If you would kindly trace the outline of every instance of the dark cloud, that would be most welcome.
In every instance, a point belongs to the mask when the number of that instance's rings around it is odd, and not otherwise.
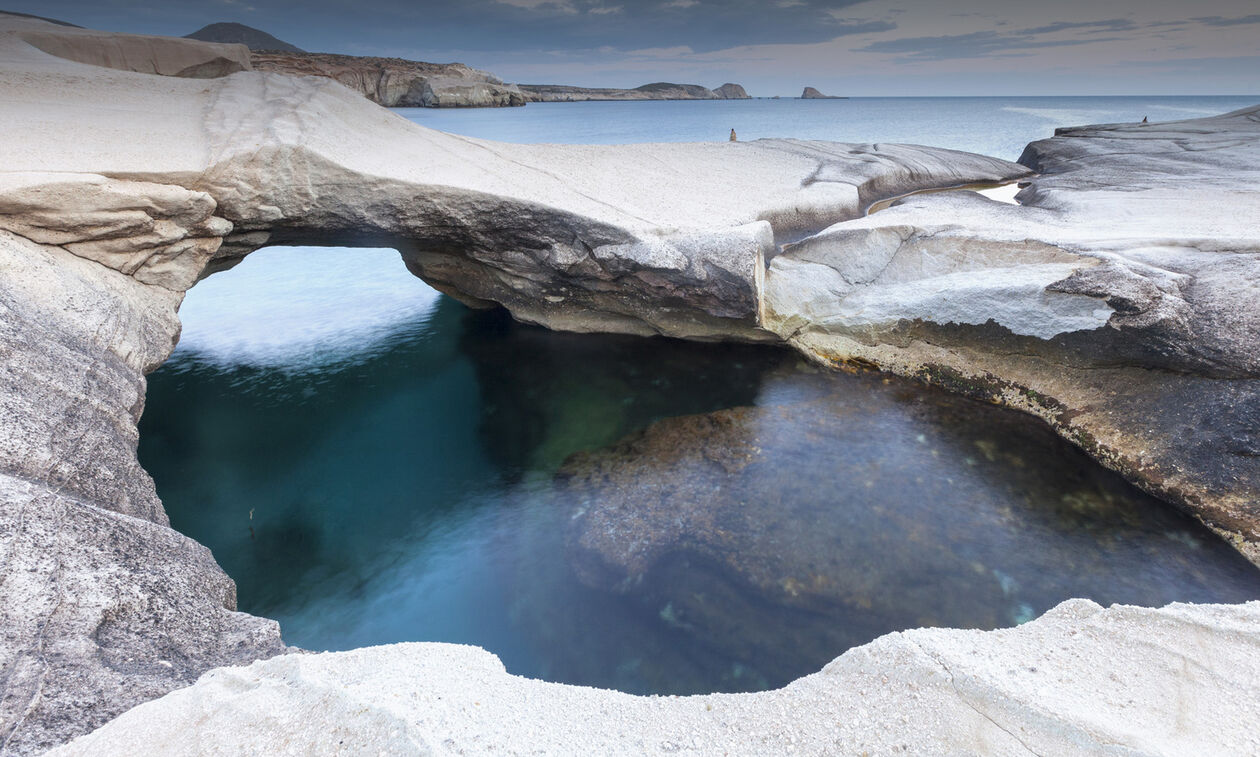
[[[1080,22],[1059,22],[1047,25],[1025,29],[1015,33],[1023,35],[1031,36],[1056,33],[1069,30],[1083,30],[1094,33],[1130,31],[1140,28],[1136,23],[1128,19],[1111,19],[1102,21]]]
[[[8,3],[13,10],[39,13],[88,26],[126,31],[182,35],[214,21],[235,21],[259,28],[305,49],[336,52],[351,44],[368,42],[383,48],[490,50],[562,50],[608,48],[619,50],[684,46],[700,52],[752,44],[820,42],[846,35],[892,30],[896,25],[888,20],[842,18],[842,11],[864,0],[664,0],[464,0],[460,2],[417,2],[413,0],[306,0],[201,0],[197,2],[157,2],[149,5],[119,0],[44,0],[22,3]]]
[[[901,62],[937,61],[942,60],[999,57],[1018,57],[1026,55],[1028,50],[1071,46],[1121,40],[1121,37],[1097,35],[1136,30],[1139,26],[1126,18],[1090,22],[1063,22],[1011,31],[984,31],[953,35],[910,37],[875,42],[856,50],[862,52],[901,54]],[[1047,36],[1074,30],[1083,33],[1067,39],[1042,39]]]
[[[1216,26],[1221,27],[1254,24],[1260,24],[1260,14],[1238,17],[1223,17],[1219,16],[1199,17],[1191,19],[1191,20],[1207,26]]]

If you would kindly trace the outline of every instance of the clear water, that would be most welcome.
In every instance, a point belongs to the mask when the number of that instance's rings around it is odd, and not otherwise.
[[[514,142],[611,144],[633,142],[725,141],[733,127],[742,141],[766,137],[813,139],[864,143],[881,142],[925,144],[969,151],[1015,160],[1029,141],[1051,136],[1057,127],[1099,123],[1171,120],[1209,116],[1256,104],[1257,98],[1244,96],[1144,97],[907,98],[858,98],[846,100],[761,99],[742,101],[535,103],[522,108],[461,110],[443,109],[398,109],[399,113],[420,125],[474,137]]]
[[[278,619],[287,642],[316,650],[409,640],[477,643],[498,654],[515,674],[643,692],[746,690],[778,685],[883,632],[922,624],[993,627],[1023,622],[1070,596],[1143,604],[1260,599],[1260,572],[1192,521],[1129,487],[1023,416],[878,376],[821,375],[784,350],[551,332],[514,323],[500,313],[473,313],[412,278],[392,250],[268,249],[194,287],[181,310],[185,333],[173,359],[151,377],[139,451],[177,528],[207,545],[238,584],[240,609]],[[1178,116],[1248,105],[1230,98],[1034,98],[996,99],[534,104],[522,109],[406,112],[420,123],[476,136],[527,141],[694,140],[741,114],[741,137],[775,134],[819,138],[929,142],[1011,156],[1067,118],[1073,122],[1133,120],[1161,105]]]

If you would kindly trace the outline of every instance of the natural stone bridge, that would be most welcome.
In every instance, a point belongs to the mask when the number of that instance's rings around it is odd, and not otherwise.
[[[789,342],[817,361],[877,366],[1034,413],[1110,468],[1195,515],[1260,560],[1260,194],[1260,118],[1256,110],[1180,124],[1086,128],[1030,145],[1021,164],[935,148],[766,140],[748,143],[600,146],[510,145],[463,138],[418,127],[330,81],[246,72],[206,80],[160,76],[102,66],[205,75],[232,51],[136,42],[129,38],[6,18],[0,28],[0,349],[6,357],[0,373],[0,545],[6,572],[0,587],[0,663],[5,671],[0,730],[4,751],[35,751],[91,729],[132,705],[191,682],[206,669],[284,652],[274,623],[234,612],[234,589],[204,548],[170,530],[152,483],[134,457],[146,375],[168,357],[178,335],[177,306],[198,278],[268,244],[395,246],[416,275],[472,306],[503,305],[520,319],[560,329]],[[868,205],[920,189],[1029,180],[1018,207],[964,192],[917,195],[866,218]],[[1058,615],[1055,623],[1101,622],[1079,607]],[[142,50],[148,68],[99,50]],[[1106,665],[1106,651],[1084,650],[1078,666]],[[47,53],[78,49],[77,64]]]

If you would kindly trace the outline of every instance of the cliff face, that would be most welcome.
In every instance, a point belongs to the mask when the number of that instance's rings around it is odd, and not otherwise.
[[[699,85],[660,82],[647,84],[631,89],[605,88],[591,88],[563,85],[520,84],[519,88],[529,102],[564,102],[642,100],[694,100],[747,99],[748,95],[740,85],[726,83],[714,91]]]
[[[335,80],[381,105],[389,107],[495,107],[524,105],[527,99],[515,85],[506,84],[491,74],[459,63],[437,64],[394,58],[368,57],[318,53],[284,52],[254,52],[251,56],[254,69],[294,75],[319,76]]]

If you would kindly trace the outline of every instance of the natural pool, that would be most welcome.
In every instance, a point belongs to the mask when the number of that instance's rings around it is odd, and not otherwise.
[[[421,639],[479,644],[500,655],[510,672],[553,680],[664,694],[778,686],[885,632],[924,624],[988,628],[1026,621],[1070,596],[1157,606],[1172,601],[1231,602],[1260,598],[1260,572],[1197,523],[1133,489],[1025,416],[881,376],[822,373],[783,349],[556,333],[514,323],[501,312],[473,312],[411,280],[393,252],[277,249],[260,253],[191,290],[185,309],[190,329],[175,359],[151,376],[139,451],[176,528],[209,546],[239,588],[239,609],[279,619],[287,643],[317,650]],[[338,254],[359,256],[353,279]]]

